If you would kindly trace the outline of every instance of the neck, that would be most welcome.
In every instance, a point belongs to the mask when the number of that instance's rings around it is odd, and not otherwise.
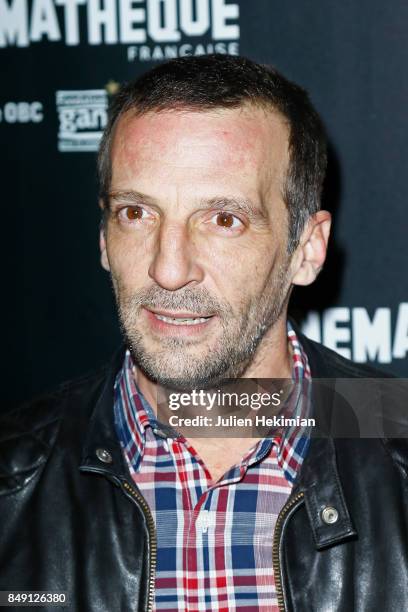
[[[291,349],[287,338],[286,315],[280,318],[270,330],[268,330],[258,347],[253,358],[243,374],[241,378],[291,378],[292,369],[291,362]],[[135,379],[140,390],[155,412],[157,412],[157,384],[148,378],[139,368],[135,367],[134,372]]]

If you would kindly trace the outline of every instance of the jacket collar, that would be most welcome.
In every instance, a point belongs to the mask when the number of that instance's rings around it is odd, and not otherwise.
[[[113,394],[115,378],[123,362],[126,347],[122,347],[115,352],[109,365],[100,395],[97,399],[91,416],[83,449],[81,463],[79,469],[84,472],[91,472],[105,475],[116,484],[130,478],[129,473],[115,430],[113,406],[114,399]]]
[[[321,549],[344,541],[357,535],[346,502],[336,463],[335,447],[334,440],[330,438],[312,438],[308,452],[301,469],[297,483],[292,492],[293,497],[302,492],[304,498],[307,512],[316,548]]]
[[[340,477],[337,469],[335,441],[332,437],[324,436],[311,438],[309,449],[292,494],[303,493],[307,512],[315,543],[317,549],[322,549],[357,536],[346,502]],[[312,376],[312,380],[319,378],[335,378],[339,373],[329,366],[329,360],[322,350],[319,344],[312,342],[302,334],[296,325],[291,322],[308,357]],[[312,385],[312,399],[313,411],[329,419],[330,408],[332,399],[329,393],[324,399],[321,394],[313,393],[313,382]],[[327,522],[327,512],[331,512],[332,522]],[[335,509],[335,514],[329,509]]]

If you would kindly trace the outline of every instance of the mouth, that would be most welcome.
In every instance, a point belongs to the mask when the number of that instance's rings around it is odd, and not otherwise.
[[[205,323],[210,317],[171,317],[157,314],[153,314],[157,319],[169,324],[176,325],[196,325],[201,323]]]
[[[204,330],[216,315],[208,314],[185,312],[179,312],[157,311],[145,308],[145,310],[154,329],[159,330],[163,332],[172,330],[186,333]]]

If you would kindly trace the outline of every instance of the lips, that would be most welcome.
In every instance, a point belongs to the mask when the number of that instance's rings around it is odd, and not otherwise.
[[[170,317],[153,313],[155,317],[159,320],[163,321],[166,323],[174,325],[197,325],[201,323],[205,323],[209,317]]]
[[[158,325],[176,327],[185,327],[187,326],[191,328],[197,327],[198,328],[208,323],[210,319],[212,319],[214,315],[209,315],[200,313],[184,312],[179,312],[157,311],[149,309],[145,309],[152,319],[157,322]]]

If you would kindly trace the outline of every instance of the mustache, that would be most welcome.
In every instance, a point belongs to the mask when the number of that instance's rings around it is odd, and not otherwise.
[[[125,299],[126,305],[134,309],[139,309],[143,307],[150,309],[158,309],[174,311],[190,311],[203,316],[207,315],[226,314],[232,313],[230,305],[219,301],[212,297],[210,293],[205,289],[201,287],[193,288],[186,287],[176,291],[169,291],[157,286],[152,287],[138,291]]]

